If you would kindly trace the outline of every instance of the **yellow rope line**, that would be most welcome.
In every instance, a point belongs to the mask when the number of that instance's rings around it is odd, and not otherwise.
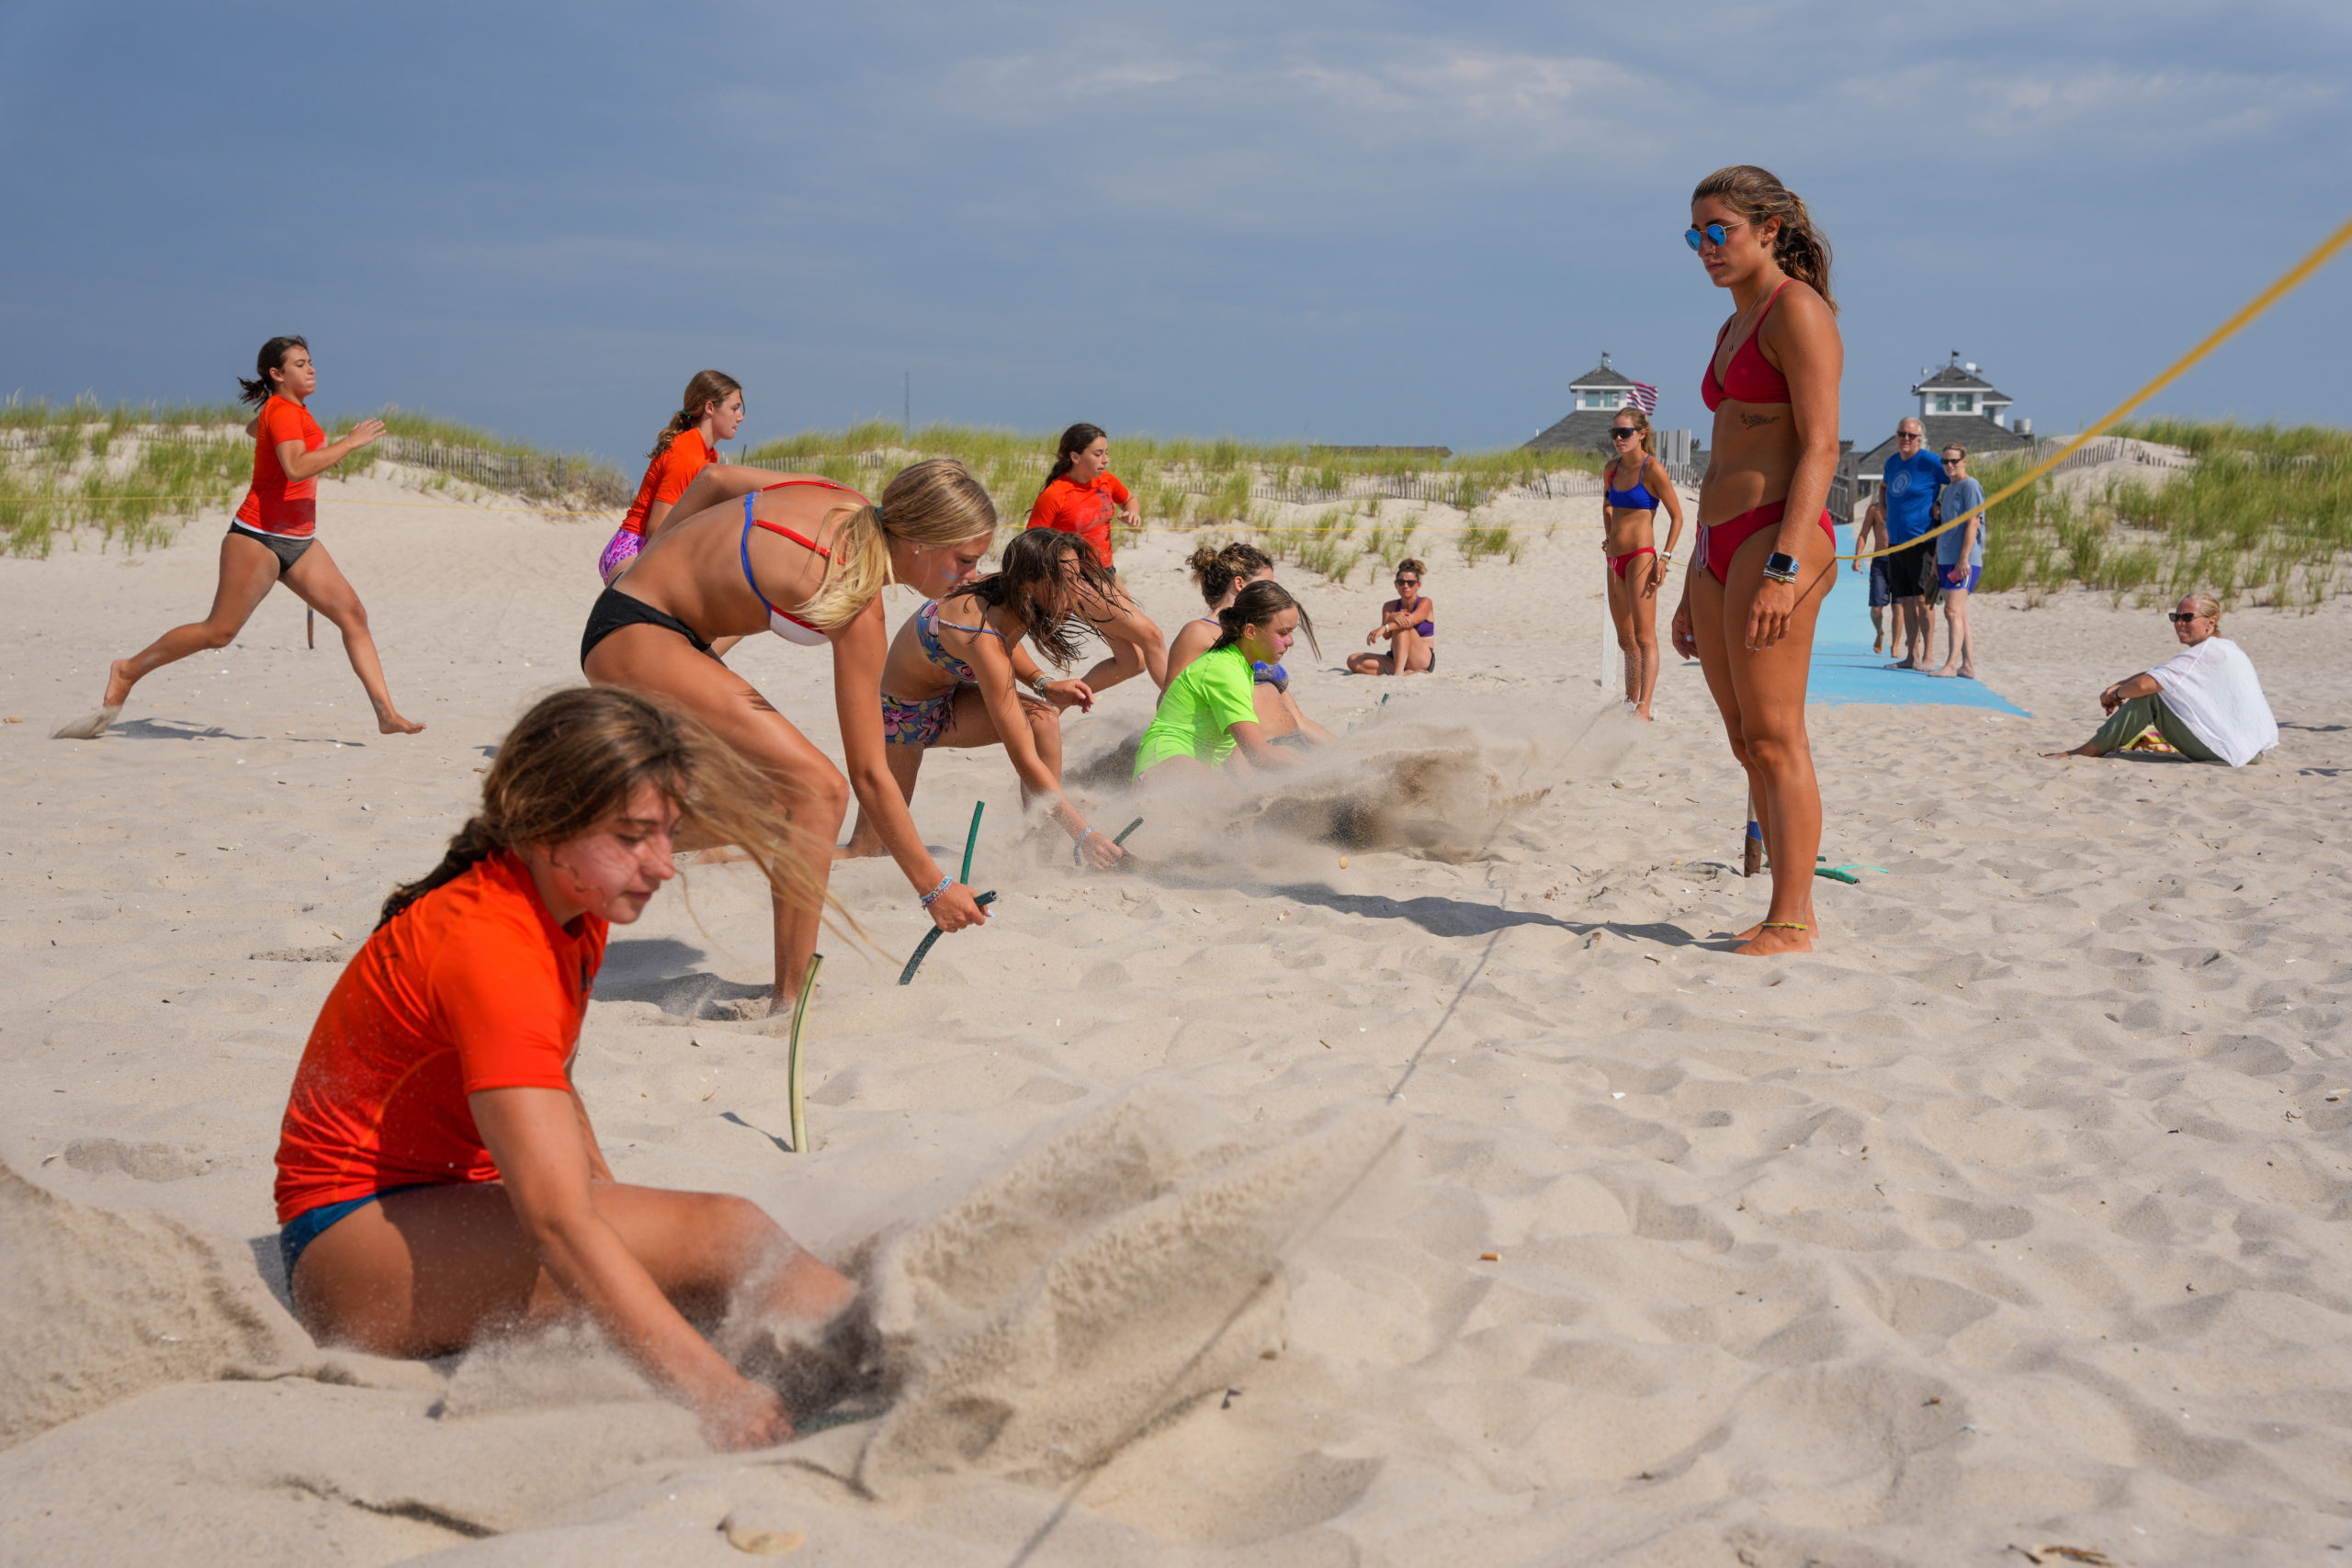
[[[1996,504],[2015,495],[2131,413],[2308,278],[2352,240],[2352,220],[2347,220],[2294,266],[2203,339],[2196,346],[2115,409],[2078,434],[2057,452],[1971,511],[1901,545],[1835,558],[1849,561],[1871,559],[1910,548],[1980,516]]]

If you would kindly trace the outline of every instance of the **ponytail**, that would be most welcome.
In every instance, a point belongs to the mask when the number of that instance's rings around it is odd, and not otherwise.
[[[1318,659],[1320,650],[1308,613],[1288,592],[1271,580],[1262,580],[1247,584],[1237,596],[1233,604],[1218,612],[1219,634],[1207,651],[1212,652],[1237,645],[1245,627],[1252,625],[1264,626],[1283,610],[1296,609],[1300,626]]]
[[[456,879],[477,863],[505,847],[480,817],[471,818],[451,840],[442,861],[422,879],[398,886],[384,901],[377,926],[379,930],[424,896]]]
[[[1080,423],[1068,427],[1057,443],[1056,460],[1047,476],[1046,487],[1066,477],[1071,470],[1075,455],[1091,446],[1095,440],[1104,438],[1107,433],[1101,428],[1091,423]]]
[[[288,355],[294,347],[308,350],[307,339],[300,335],[276,336],[266,341],[256,356],[256,378],[238,378],[241,402],[258,408],[280,389],[269,378],[272,370],[282,370]]]
[[[1838,309],[1831,289],[1831,247],[1826,236],[1817,229],[1804,202],[1768,170],[1753,165],[1731,165],[1711,174],[1694,189],[1692,200],[1714,197],[1752,223],[1778,220],[1780,226],[1772,248],[1774,261],[1787,276],[1809,286],[1835,313]]]
[[[741,384],[732,378],[716,369],[706,369],[696,373],[688,384],[682,397],[680,409],[659,434],[648,457],[649,461],[659,460],[678,434],[700,423],[710,405],[741,390]]]
[[[890,554],[893,542],[937,547],[991,538],[999,519],[986,489],[959,460],[942,457],[921,461],[900,470],[885,489],[880,503],[868,502],[852,509],[836,509],[828,518],[849,513],[831,538],[830,568],[820,588],[795,612],[820,630],[831,631],[852,620],[893,581]]]

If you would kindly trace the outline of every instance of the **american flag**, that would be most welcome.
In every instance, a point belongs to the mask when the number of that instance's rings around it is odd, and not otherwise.
[[[1631,382],[1630,400],[1645,415],[1655,415],[1658,394],[1657,387],[1636,382]]]

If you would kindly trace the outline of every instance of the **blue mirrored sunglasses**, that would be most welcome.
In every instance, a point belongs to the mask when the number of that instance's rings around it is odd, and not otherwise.
[[[1686,242],[1693,252],[1700,250],[1702,241],[1719,247],[1724,244],[1728,230],[1745,225],[1736,221],[1728,225],[1718,222],[1707,225],[1703,230],[1694,227],[1685,231]]]

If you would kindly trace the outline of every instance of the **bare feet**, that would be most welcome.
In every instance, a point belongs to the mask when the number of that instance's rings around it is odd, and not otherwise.
[[[1808,953],[1813,951],[1812,933],[1810,928],[1795,927],[1778,922],[1769,922],[1758,931],[1754,938],[1734,951],[1743,955],[1766,956],[1793,953]]]
[[[388,705],[377,707],[377,716],[380,732],[386,734],[413,734],[421,732],[426,728],[424,724],[407,720]]]
[[[137,678],[128,671],[130,660],[117,660],[109,664],[109,676],[102,700],[102,706],[118,709],[125,704]]]
[[[1948,666],[1926,672],[1933,678],[1951,678],[1956,673],[1954,670]]]

